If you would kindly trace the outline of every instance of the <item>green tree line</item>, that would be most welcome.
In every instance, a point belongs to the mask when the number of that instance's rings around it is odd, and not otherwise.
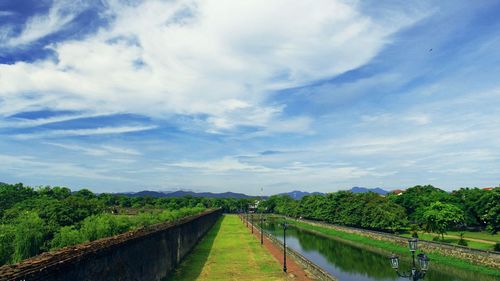
[[[313,195],[305,196],[299,200],[293,200],[290,196],[280,195],[271,196],[258,207],[268,212],[321,221],[348,226],[392,232],[408,228],[421,229],[436,233],[443,234],[448,230],[474,228],[488,231],[494,234],[500,229],[500,186],[490,190],[475,188],[462,188],[450,193],[430,185],[422,186],[410,187],[400,195],[392,193],[384,196],[374,193],[354,193],[347,191],[334,192],[323,195]]]
[[[0,184],[0,265],[14,263],[43,252],[119,234],[139,227],[177,219],[200,212],[206,208],[221,208],[226,212],[235,212],[241,209],[245,209],[254,201],[249,199],[213,198],[200,198],[189,196],[178,198],[133,197],[124,195],[108,194],[96,194],[86,189],[73,192],[67,187],[42,187],[34,188],[20,184]]]

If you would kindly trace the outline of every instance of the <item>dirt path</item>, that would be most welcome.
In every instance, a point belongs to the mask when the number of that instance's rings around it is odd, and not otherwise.
[[[494,245],[495,243],[495,242],[487,240],[480,239],[467,237],[464,237],[465,240],[473,241],[478,242]],[[460,239],[460,236],[445,234],[444,236],[446,237]]]
[[[312,280],[316,280],[311,274],[306,271],[291,258],[287,254],[287,280],[304,281]],[[282,268],[283,266],[283,252],[280,248],[274,245],[265,235],[263,241],[263,245],[279,262]],[[256,228],[254,228],[254,235],[260,242],[260,231]],[[252,227],[250,221],[248,224],[248,230],[251,232]],[[242,221],[246,225],[246,221]]]

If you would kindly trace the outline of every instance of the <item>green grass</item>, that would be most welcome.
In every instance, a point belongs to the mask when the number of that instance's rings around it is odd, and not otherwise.
[[[300,228],[330,236],[334,236],[344,240],[350,241],[362,245],[364,245],[381,249],[394,253],[402,255],[406,255],[408,251],[407,247],[402,246],[388,241],[383,241],[371,239],[367,237],[355,234],[340,231],[330,228],[314,225],[307,223],[288,220],[290,224]],[[453,257],[445,256],[436,252],[432,252],[430,253],[426,253],[432,261],[446,265],[453,266],[463,269],[481,273],[490,275],[500,277],[500,272],[496,269],[484,266],[472,264],[468,261]]]
[[[467,239],[468,235],[464,235],[464,240],[466,240],[468,244],[467,246],[473,248],[484,250],[492,250],[494,246],[494,242],[486,243],[484,242],[474,241]],[[419,232],[418,235],[419,239],[424,240],[433,241],[434,237],[438,236],[437,234],[433,234],[429,233]],[[437,242],[441,242],[458,245],[457,244],[459,240],[459,238],[458,237],[454,237],[446,236],[446,234],[444,240],[440,240]],[[405,234],[401,234],[401,236],[407,237],[411,237],[411,234],[407,233],[403,233]]]
[[[202,281],[215,280],[285,280],[285,276],[282,272],[279,262],[264,248],[260,244],[259,240],[254,238],[236,215],[224,215],[216,224],[174,272],[167,280],[176,281],[198,280]]]
[[[479,232],[465,231],[464,234],[464,238],[468,238],[479,239],[494,242],[500,242],[500,235],[498,234],[493,234],[486,232],[483,231]],[[457,236],[460,236],[460,231],[450,231],[446,234]]]

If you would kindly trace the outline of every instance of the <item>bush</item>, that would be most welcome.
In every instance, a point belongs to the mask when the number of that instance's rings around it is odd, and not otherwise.
[[[14,244],[11,242],[14,241],[15,234],[15,230],[13,226],[9,225],[0,225],[0,266],[4,264],[6,264],[10,263],[14,252]]]
[[[127,231],[129,228],[128,224],[121,221],[112,215],[108,214],[97,215],[91,216],[85,219],[82,224],[81,229],[81,233],[84,239],[88,241],[93,241],[102,238],[111,236]]]
[[[494,245],[493,250],[499,252],[500,252],[500,243],[498,242]]]
[[[19,216],[18,222],[15,226],[14,249],[13,262],[17,262],[29,257],[36,255],[40,252],[44,242],[45,238],[46,227],[43,220],[39,217],[37,213],[33,212],[26,212]]]
[[[72,245],[78,244],[84,242],[85,240],[83,236],[80,232],[80,231],[74,228],[74,226],[67,226],[59,229],[59,230],[55,235],[52,241],[51,240],[51,245],[52,249],[56,249],[61,248]]]
[[[456,243],[459,245],[464,246],[468,246],[468,244],[466,240],[464,240],[464,237],[463,239],[465,233],[464,232],[460,232],[460,238],[458,242]]]

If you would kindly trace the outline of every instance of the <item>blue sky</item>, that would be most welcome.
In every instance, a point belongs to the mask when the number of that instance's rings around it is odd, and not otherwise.
[[[73,189],[88,188],[98,192],[161,190],[229,191],[259,194],[261,187],[267,195],[296,189],[329,192],[356,186],[381,187],[388,189],[404,188],[418,184],[432,184],[447,190],[468,186],[497,186],[500,182],[500,9],[499,1],[419,1],[415,3],[396,1],[344,1],[336,0],[302,1],[226,1],[222,0],[190,1],[16,1],[0,0],[0,181],[33,185],[64,185]]]

